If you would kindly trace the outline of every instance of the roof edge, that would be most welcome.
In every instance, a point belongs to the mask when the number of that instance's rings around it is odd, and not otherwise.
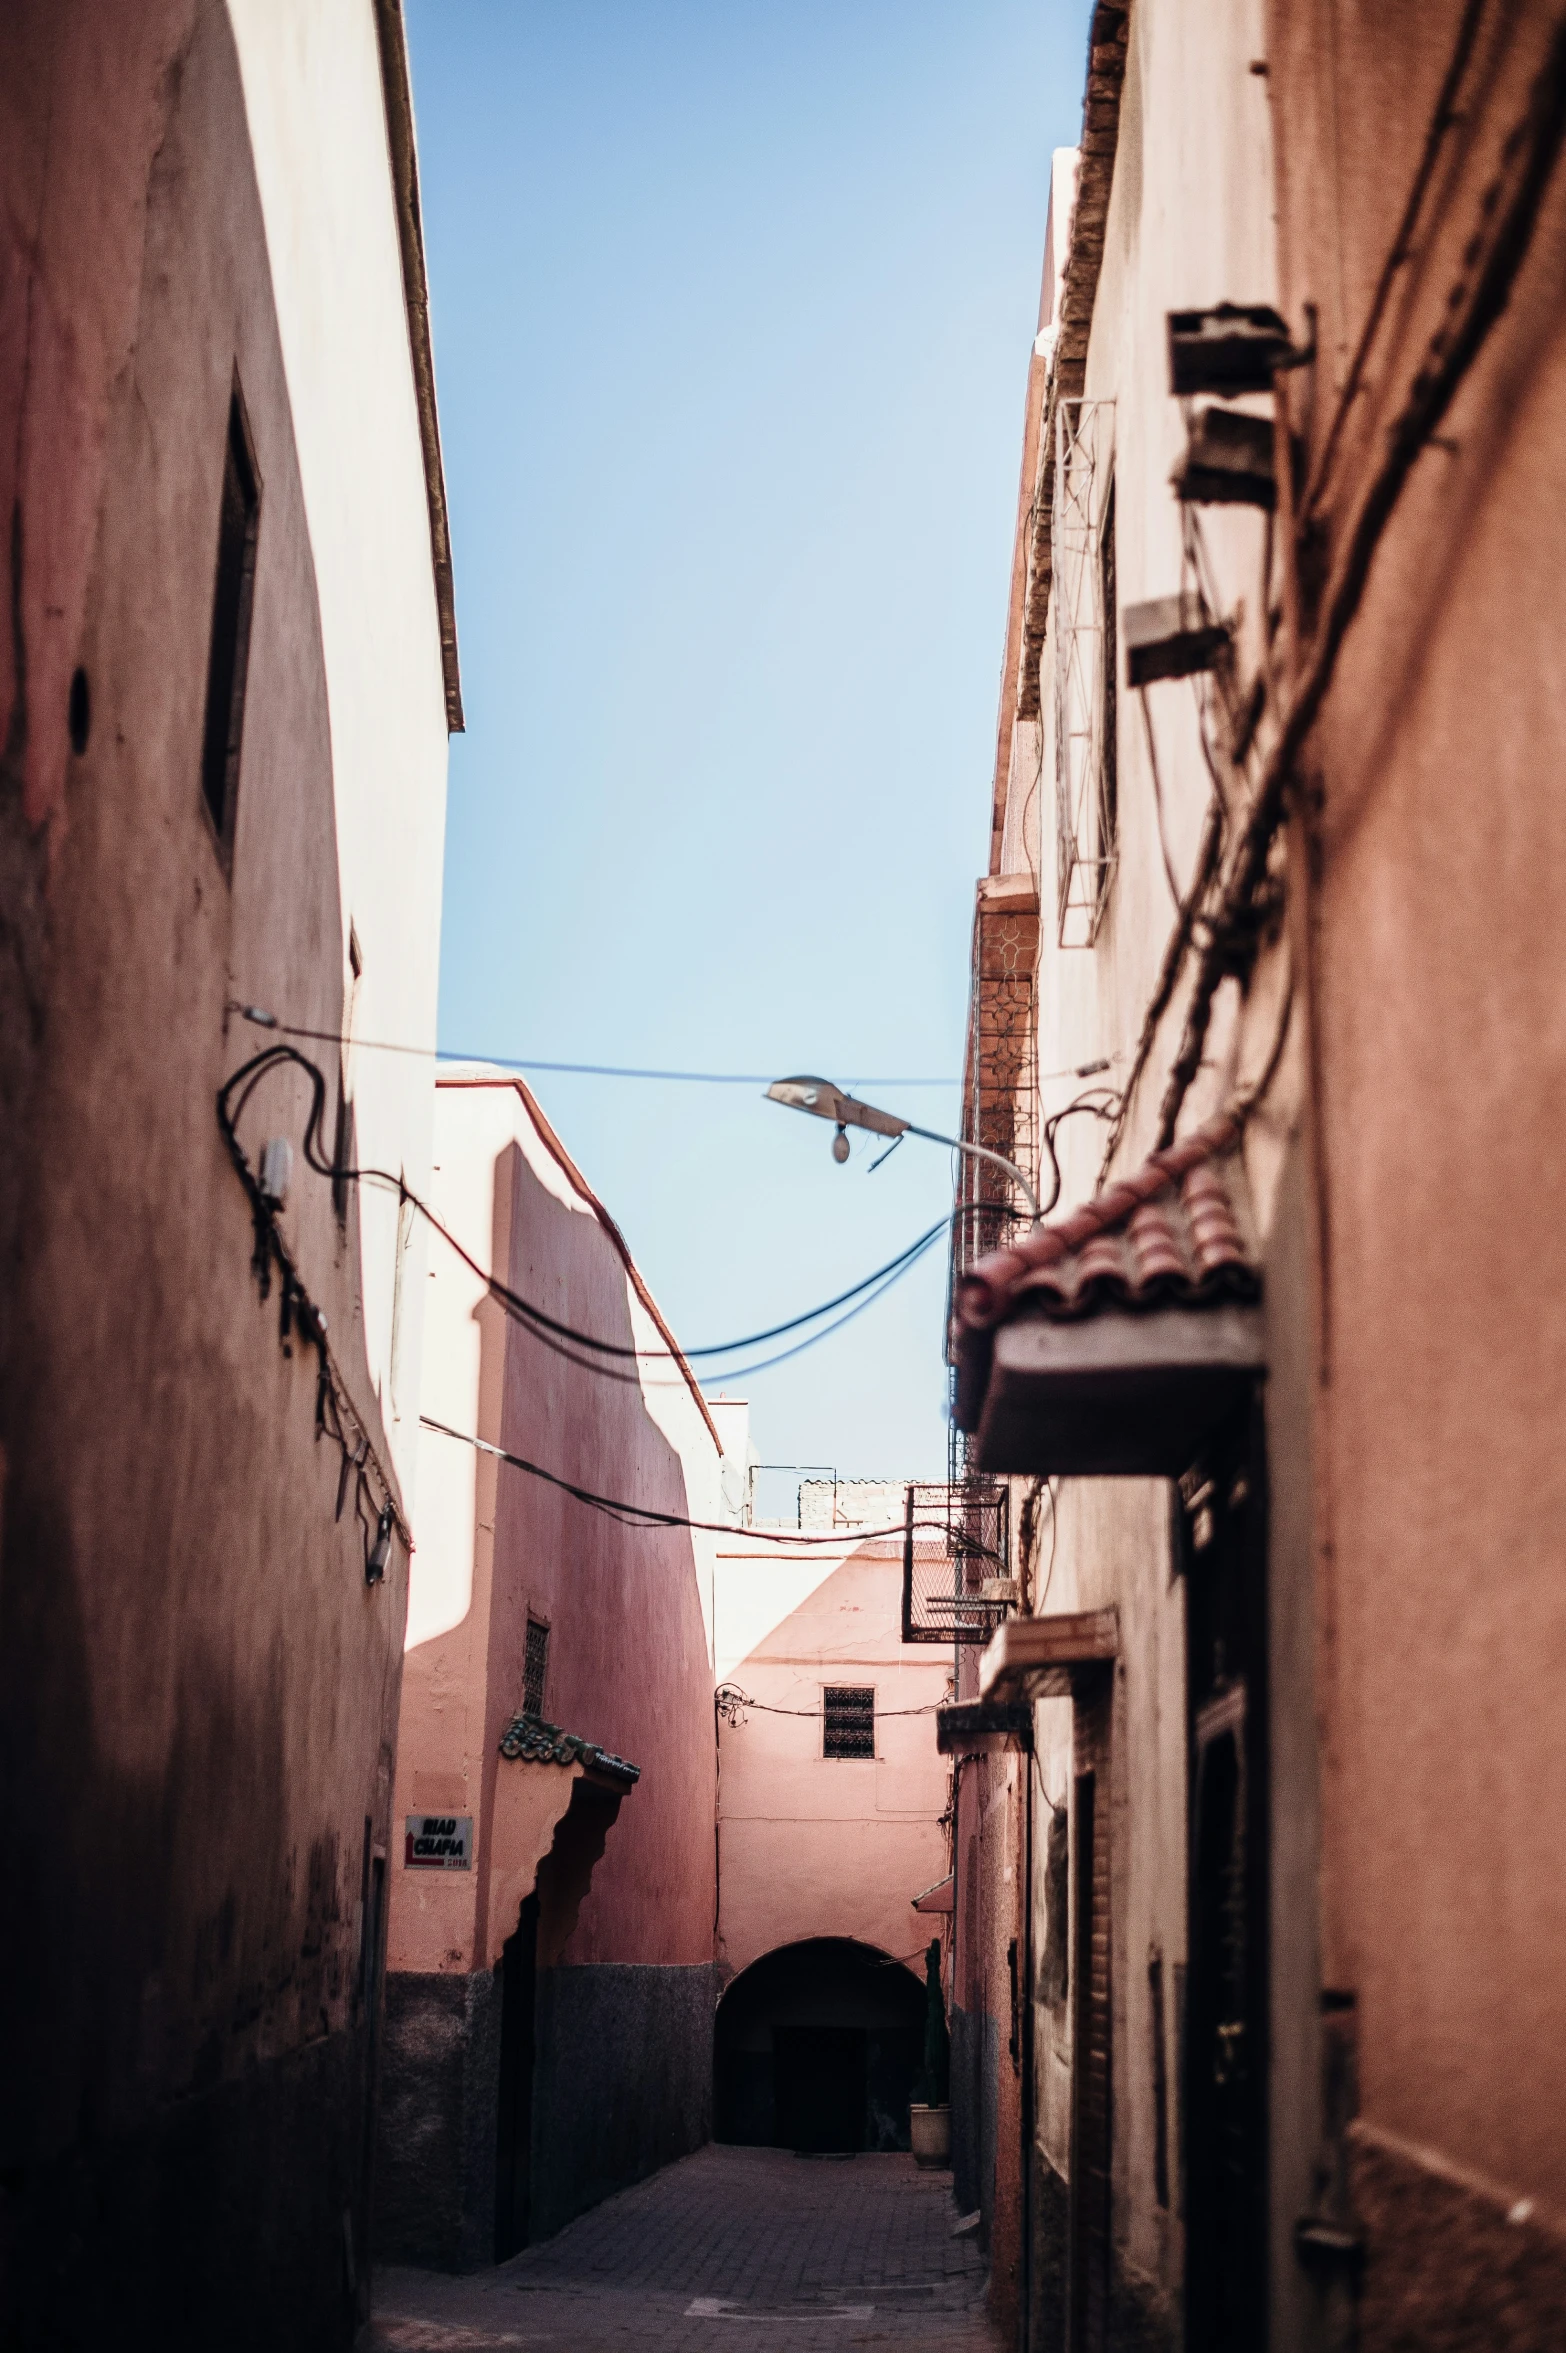
[[[511,1087],[519,1094],[541,1141],[607,1235],[620,1258],[633,1289],[666,1344],[699,1409],[721,1459],[724,1453],[721,1438],[695,1375],[642,1276],[620,1228],[573,1161],[522,1077],[511,1073],[469,1076],[436,1074],[436,1088]]]
[[[1040,430],[1040,467],[1048,464],[1059,401],[1082,398],[1117,156],[1122,96],[1135,0],[1095,0],[1089,31],[1078,184],[1058,313],[1059,337]],[[1053,571],[1053,500],[1035,496],[1024,593],[1021,665],[1015,684],[1017,717],[1038,717],[1040,705],[1036,671],[1046,632]]]
[[[425,478],[448,734],[465,731],[457,645],[453,563],[435,387],[427,273],[423,240],[411,85],[402,0],[373,0],[409,338]]]

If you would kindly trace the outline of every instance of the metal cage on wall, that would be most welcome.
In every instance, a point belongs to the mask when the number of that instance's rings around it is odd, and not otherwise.
[[[1004,1482],[969,1478],[957,1483],[914,1483],[907,1487],[902,1604],[902,1640],[908,1644],[984,1644],[1016,1602],[1016,1588],[1010,1573],[1008,1491]]]
[[[1057,848],[1057,938],[1062,947],[1091,947],[1098,934],[1116,863],[1113,485],[1114,405],[1113,401],[1060,401],[1057,417],[1052,613],[1055,641],[1055,717]]]

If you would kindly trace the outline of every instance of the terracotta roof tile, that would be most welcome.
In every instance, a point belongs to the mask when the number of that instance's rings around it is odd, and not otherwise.
[[[582,1737],[564,1733],[560,1728],[538,1717],[520,1713],[511,1722],[500,1740],[500,1754],[514,1761],[568,1765],[579,1762],[584,1768],[624,1782],[628,1788],[640,1778],[640,1768]]]
[[[959,1283],[954,1307],[961,1335],[986,1332],[1016,1313],[1038,1313],[1060,1320],[1082,1317],[1104,1307],[1138,1310],[1170,1305],[1196,1305],[1259,1297],[1260,1281],[1247,1251],[1229,1184],[1240,1124],[1226,1114],[1167,1147],[1072,1211],[979,1260]]]

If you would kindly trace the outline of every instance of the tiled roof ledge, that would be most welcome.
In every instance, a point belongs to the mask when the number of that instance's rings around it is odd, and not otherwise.
[[[598,1775],[627,1789],[640,1779],[640,1768],[582,1737],[569,1734],[543,1719],[522,1713],[514,1717],[499,1741],[500,1754],[511,1761],[564,1766],[580,1765],[585,1772]]]

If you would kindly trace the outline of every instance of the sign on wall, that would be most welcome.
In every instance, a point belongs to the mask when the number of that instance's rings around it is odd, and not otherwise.
[[[410,1815],[406,1817],[405,1863],[406,1868],[470,1869],[472,1860],[472,1816]]]

